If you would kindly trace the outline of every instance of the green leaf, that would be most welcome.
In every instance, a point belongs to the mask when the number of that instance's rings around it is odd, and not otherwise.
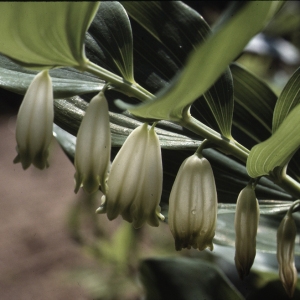
[[[86,64],[87,60],[84,53],[83,44],[85,34],[99,6],[98,2],[1,2],[0,7],[0,52],[6,55],[25,67],[36,69],[66,66],[82,67]]]
[[[123,3],[130,16],[138,22],[159,41],[168,49],[170,56],[179,67],[183,67],[185,61],[188,55],[192,51],[202,42],[207,38],[211,31],[208,25],[198,13],[186,5],[180,2],[149,2],[141,1],[137,2],[127,1]],[[231,125],[233,110],[233,88],[230,70],[227,68],[217,81],[208,91],[204,93],[204,97],[215,118],[217,123],[217,127],[225,137],[231,138]]]
[[[253,147],[250,152],[246,165],[249,175],[254,178],[264,175],[267,175],[277,167],[284,167],[291,157],[300,146],[300,137],[299,133],[300,129],[299,117],[300,113],[300,104],[294,108],[277,129],[270,138],[263,142]]]
[[[275,109],[274,110],[273,121],[273,125],[272,127],[273,133],[275,132],[283,121],[288,115],[292,110],[295,107],[300,103],[300,68],[298,68],[294,73],[285,86],[280,95],[276,103]]]
[[[95,92],[99,92],[102,88],[104,84],[100,79],[88,73],[83,73],[73,68],[67,69],[58,68],[60,69],[55,69],[49,71],[52,79],[54,98],[69,97],[76,95],[80,95]],[[13,92],[24,95],[29,85],[37,72],[22,67],[4,56],[0,55],[0,87]]]
[[[234,63],[230,68],[233,76],[234,86],[234,93],[235,107],[233,123],[235,127],[236,127],[247,135],[252,142],[246,141],[242,143],[251,147],[255,144],[260,142],[270,137],[271,131],[273,112],[277,99],[277,97],[267,84],[250,72],[238,64]]]
[[[267,253],[276,253],[277,249],[277,243],[276,236],[279,225],[284,216],[284,212],[287,208],[286,205],[282,204],[282,210],[278,209],[275,215],[273,210],[271,214],[260,215],[259,225],[257,237],[256,242],[256,247],[257,251],[261,251]],[[234,247],[235,245],[234,215],[234,212],[230,213],[218,214],[218,219],[216,233],[213,242],[220,245],[230,246]],[[293,216],[298,228],[300,224],[300,218],[299,213],[294,213]],[[296,243],[295,248],[295,254],[300,256],[300,247],[299,243]],[[271,204],[272,201],[270,201],[270,206],[274,208],[274,205]]]
[[[239,300],[243,299],[242,295],[235,288],[220,268],[214,264],[201,259],[179,257],[175,258],[169,258],[149,259],[142,261],[140,266],[141,280],[145,287],[146,288],[147,300],[160,300],[167,299],[180,300],[203,299],[209,300],[222,299]]]
[[[86,80],[77,80],[65,78],[56,78],[52,76],[53,93],[55,98],[66,97],[71,97],[71,96],[84,94],[92,92],[99,92],[102,88],[104,84],[100,82],[93,82]],[[19,94],[25,94],[27,89],[34,77],[34,75],[19,72],[5,69],[0,67],[0,87]]]
[[[131,27],[127,13],[120,3],[111,1],[107,2],[103,1],[89,29],[89,32],[102,50],[97,53],[100,54],[100,59],[104,61],[111,71],[121,76],[126,80],[134,84],[133,65],[133,41]]]
[[[272,17],[279,5],[277,2],[248,2],[234,17],[230,16],[221,29],[217,30],[210,36],[206,42],[196,48],[195,52],[190,56],[184,69],[174,79],[169,86],[157,94],[157,98],[142,104],[138,106],[129,108],[130,112],[137,116],[158,119],[163,119],[176,121],[180,120],[184,109],[190,105],[193,101],[207,90],[218,78],[224,71],[230,62],[239,54],[250,39],[260,30],[261,30],[268,20]]]

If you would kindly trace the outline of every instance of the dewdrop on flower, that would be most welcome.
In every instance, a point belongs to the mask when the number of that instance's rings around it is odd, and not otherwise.
[[[75,188],[75,194],[79,189],[81,185],[87,193],[92,193],[97,191],[100,184],[104,194],[106,190],[106,183],[110,161],[111,141],[108,106],[106,99],[103,92],[101,92],[91,100],[81,123],[77,136],[75,155],[75,160],[74,164],[76,169],[75,178],[76,183]]]
[[[159,141],[153,126],[148,131],[148,125],[146,122],[131,132],[112,163],[108,181],[108,191],[105,197],[103,197],[103,206],[96,211],[98,213],[106,212],[109,220],[115,219],[118,215],[122,215],[123,219],[133,223],[134,228],[139,228],[146,222],[152,226],[159,226],[159,219],[164,218],[160,214],[160,208],[159,204],[162,191],[162,166],[161,151]]]
[[[256,198],[255,192],[250,183],[240,192],[237,201],[235,217],[235,233],[236,231],[235,246],[236,250],[235,255],[235,264],[238,272],[241,279],[248,275],[253,264],[256,254],[256,239],[257,231],[259,220],[259,206],[258,202]]]
[[[217,215],[217,195],[214,177],[210,162],[199,153],[195,153],[183,162],[179,170],[172,188],[169,201],[169,226],[175,240],[175,247],[178,251],[185,247],[189,249],[192,247],[196,249],[203,250],[208,247],[211,250],[213,250],[213,238],[215,234]]]
[[[53,105],[53,99],[52,82],[47,70],[44,70],[36,75],[27,90],[17,116],[16,132],[17,148],[18,156],[14,159],[14,163],[21,162],[23,169],[27,169],[32,164],[39,169],[43,169],[48,166],[47,157],[48,159],[48,148],[52,138],[54,112]]]
[[[285,290],[290,298],[292,298],[294,293],[297,280],[297,271],[295,267],[294,258],[294,250],[295,240],[297,232],[297,228],[291,212],[289,210],[284,218],[281,222],[277,232],[277,258],[279,265],[279,273],[280,279],[283,285]]]

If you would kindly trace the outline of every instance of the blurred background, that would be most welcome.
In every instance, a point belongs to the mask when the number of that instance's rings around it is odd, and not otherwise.
[[[270,291],[277,295],[276,299],[288,299],[278,279],[275,255],[271,256],[258,255],[252,273],[243,282],[239,280],[233,261],[234,253],[231,248],[216,246],[212,254],[208,251],[184,250],[179,253],[175,251],[173,238],[166,224],[161,224],[158,229],[145,226],[141,229],[135,231],[131,225],[120,219],[110,222],[105,215],[95,215],[94,211],[100,204],[101,193],[90,198],[80,192],[74,195],[74,167],[53,138],[49,161],[50,167],[42,172],[32,167],[25,171],[17,164],[12,162],[16,154],[15,130],[16,116],[22,97],[3,90],[0,90],[0,262],[0,299],[6,300],[17,299],[23,300],[36,299],[40,300],[55,299],[61,300],[118,299],[145,299],[145,290],[142,283],[146,284],[148,291],[158,289],[165,299],[183,299],[180,295],[175,293],[174,287],[189,280],[178,276],[179,281],[168,282],[168,272],[178,272],[170,267],[173,257],[179,256],[199,258],[217,265],[228,284],[233,284],[246,299],[263,299],[267,295],[271,297]],[[252,40],[237,61],[268,82],[278,95],[285,83],[299,65],[300,6],[298,2],[290,1],[278,16],[266,29],[264,33],[257,36]],[[210,25],[214,24],[222,12],[228,5],[229,1],[186,1],[186,3],[201,13]],[[159,266],[155,263],[158,258],[170,258]],[[197,277],[199,272],[190,267],[190,276]],[[270,269],[263,269],[269,259]],[[294,299],[300,298],[299,291],[296,291]],[[147,299],[156,299],[155,292]],[[241,299],[238,295],[230,299]]]

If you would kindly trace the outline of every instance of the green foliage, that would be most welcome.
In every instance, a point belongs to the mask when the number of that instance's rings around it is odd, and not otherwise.
[[[33,2],[29,3],[15,2],[6,2],[1,4],[0,19],[0,38],[1,42],[0,47],[0,52],[8,56],[13,59],[21,65],[30,68],[37,69],[64,66],[82,67],[86,64],[87,60],[84,53],[83,42],[85,34],[99,6],[98,2],[80,2],[76,3],[66,2]]]
[[[90,99],[102,89],[109,102],[113,158],[132,131],[144,122],[158,121],[155,129],[162,149],[163,171],[163,190],[160,205],[168,223],[168,199],[177,172],[185,158],[193,154],[204,139],[209,139],[211,148],[203,149],[203,156],[208,159],[213,169],[218,195],[218,222],[214,243],[233,247],[235,239],[234,224],[235,205],[238,194],[247,184],[252,177],[256,179],[256,195],[259,200],[261,214],[256,247],[259,252],[276,253],[276,230],[281,219],[281,214],[287,211],[294,199],[300,197],[299,131],[300,97],[299,79],[300,69],[295,71],[278,98],[267,83],[234,61],[240,54],[251,38],[257,34],[273,18],[284,3],[277,1],[259,1],[237,2],[225,12],[216,25],[211,28],[199,14],[181,2],[175,1],[164,2],[126,1],[121,4],[117,2],[103,2],[99,8],[99,3],[5,3],[0,6],[0,28],[8,28],[0,33],[0,53],[0,87],[19,94],[24,94],[36,73],[35,69],[53,68],[50,72],[53,84],[55,116],[55,135],[69,158],[73,161],[77,133]],[[190,299],[194,297],[241,299],[239,294],[214,265],[199,260],[146,260],[141,266],[142,279],[148,290],[148,299],[167,298],[168,294],[160,288],[161,285],[173,289],[172,279],[178,280],[174,286],[180,286],[180,299]],[[87,247],[88,252],[122,266],[121,273],[130,270],[129,256],[135,240],[129,226],[120,228],[110,240]],[[78,231],[81,225],[79,221],[80,207],[73,210],[72,221],[75,237],[83,240]],[[156,273],[165,275],[166,280],[161,283],[156,280]],[[207,277],[199,275],[198,269],[205,269]],[[105,297],[110,291],[103,290],[98,293]],[[296,244],[295,253],[300,256],[300,247]],[[271,23],[268,30],[277,31]],[[103,283],[107,280],[100,276]],[[299,218],[295,217],[298,226]],[[213,288],[218,283],[218,289]]]

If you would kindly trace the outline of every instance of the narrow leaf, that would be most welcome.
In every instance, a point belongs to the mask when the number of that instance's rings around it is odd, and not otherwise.
[[[87,61],[83,48],[83,43],[85,34],[99,6],[99,2],[2,2],[0,5],[0,52],[16,61],[23,66],[36,69],[57,67],[60,66],[72,66],[81,67],[85,65]]]
[[[275,109],[274,110],[273,121],[273,125],[272,127],[273,133],[275,132],[283,121],[295,106],[297,106],[300,102],[300,68],[298,68],[294,73],[285,86],[280,95],[276,103]]]
[[[179,67],[183,66],[189,54],[201,43],[208,37],[211,31],[208,25],[198,13],[186,5],[180,2],[151,2],[141,1],[137,2],[130,1],[122,3],[130,15],[168,49],[170,56]],[[215,84],[204,94],[204,99],[198,100],[198,102],[205,99],[214,116],[218,125],[217,127],[225,137],[231,138],[231,126],[233,110],[233,90],[231,73],[228,67],[223,75],[222,74]]]
[[[225,24],[220,30],[216,30],[206,42],[196,48],[195,52],[190,56],[184,69],[172,82],[167,88],[157,94],[157,98],[135,107],[129,108],[130,112],[139,117],[172,120],[177,121],[181,119],[183,110],[208,89],[224,71],[229,63],[239,54],[247,43],[266,23],[274,14],[279,4],[275,2],[257,2],[248,2],[234,17],[230,17]]]
[[[104,84],[100,80],[96,82],[89,81],[88,79],[84,80],[64,78],[59,78],[51,76],[52,78],[53,93],[55,98],[65,97],[69,97],[93,92],[99,92],[102,88]],[[35,75],[28,74],[6,69],[0,67],[0,87],[19,94],[25,94],[28,87],[33,79]]]
[[[89,32],[98,44],[101,50],[100,55],[102,60],[106,61],[106,63],[114,73],[122,76],[126,80],[133,83],[134,82],[133,67],[133,41],[131,27],[126,11],[120,3],[111,1],[102,2],[93,22],[90,27]]]
[[[234,92],[235,108],[233,121],[234,125],[248,136],[252,141],[251,146],[268,138],[271,134],[273,112],[277,99],[277,97],[273,91],[269,88],[267,84],[238,64],[234,63],[230,67],[232,73],[234,85]],[[243,144],[249,145],[249,141],[244,141]]]
[[[265,141],[253,147],[251,150],[248,158],[246,167],[248,172],[251,177],[258,177],[263,175],[267,175],[277,167],[282,167],[288,162],[291,157],[300,146],[300,138],[299,134],[300,126],[299,119],[300,109],[300,105],[296,106],[284,120],[271,137]]]

